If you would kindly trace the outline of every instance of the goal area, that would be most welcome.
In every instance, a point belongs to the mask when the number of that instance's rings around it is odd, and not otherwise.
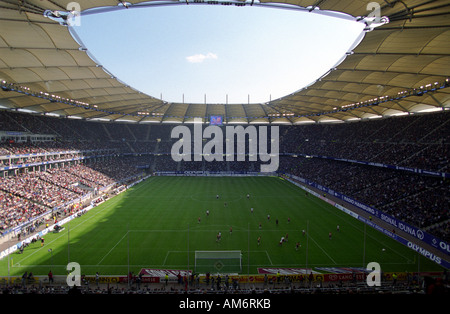
[[[195,273],[240,273],[242,270],[242,254],[240,250],[230,250],[226,251],[195,251]]]

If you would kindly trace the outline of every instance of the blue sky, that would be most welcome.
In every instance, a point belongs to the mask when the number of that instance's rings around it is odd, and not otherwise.
[[[146,94],[172,102],[199,103],[210,103],[260,103],[276,99],[296,91],[315,80],[330,69],[342,57],[362,31],[363,24],[321,15],[297,11],[258,7],[240,7],[216,5],[178,5],[124,10],[88,15],[81,14],[81,25],[73,28],[95,59],[121,81]]]

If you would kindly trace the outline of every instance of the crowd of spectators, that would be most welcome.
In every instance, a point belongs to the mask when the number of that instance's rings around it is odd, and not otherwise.
[[[46,206],[39,204],[37,204],[27,199],[15,195],[11,193],[0,190],[0,232],[7,230],[38,216],[43,213],[47,210]]]
[[[0,184],[0,189],[39,204],[52,208],[67,202],[78,197],[77,194],[70,190],[49,182],[45,180],[41,180],[38,172],[28,172],[20,175],[3,178]]]
[[[404,116],[392,118],[347,123],[280,126],[280,152],[296,154],[316,155],[373,162],[445,172],[449,172],[450,140],[450,112],[445,111],[440,113]],[[82,120],[66,119],[2,111],[0,117],[0,130],[4,130],[56,135],[58,140],[36,144],[0,143],[0,155],[55,152],[63,150],[76,150],[107,149],[123,153],[170,153],[173,142],[171,135],[172,125],[143,125],[135,124],[90,122]]]
[[[139,170],[132,166],[132,164],[118,158],[92,162],[87,164],[79,163],[58,167],[50,168],[45,171],[22,172],[16,175],[3,177],[0,181],[0,230],[4,232],[22,223],[28,222],[33,218],[53,209],[77,200],[81,197],[95,190],[99,190],[120,181],[139,174]]]
[[[448,225],[450,206],[450,181],[439,177],[424,176],[412,173],[391,170],[383,168],[318,158],[288,157],[281,157],[281,166],[286,172],[312,181],[373,207],[414,226],[422,228],[430,228],[431,233],[435,234],[445,240],[449,240],[450,231]]]
[[[223,284],[219,287],[211,287],[195,286],[187,288],[176,284],[140,284],[138,288],[134,283],[130,288],[127,284],[98,285],[94,284],[70,287],[63,284],[30,284],[26,285],[16,284],[6,285],[0,289],[0,295],[153,295],[156,301],[162,295],[167,295],[195,298],[200,295],[211,300],[218,297],[230,296],[236,298],[245,298],[257,296],[268,298],[274,298],[278,296],[323,295],[441,295],[448,294],[448,287],[442,283],[434,284],[441,280],[428,277],[418,283],[409,284],[401,282],[394,285],[390,282],[385,282],[379,287],[368,287],[366,283],[361,282],[355,283],[318,283],[310,284],[290,283],[250,284],[241,285]]]
[[[405,116],[393,118],[340,124],[322,124],[295,126],[289,126],[280,131],[280,142],[284,152],[289,153],[339,158],[416,168],[427,170],[444,172],[449,171],[450,157],[450,111],[437,114]]]

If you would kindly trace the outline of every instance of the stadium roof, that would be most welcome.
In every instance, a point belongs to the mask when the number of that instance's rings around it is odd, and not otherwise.
[[[256,1],[221,0],[215,1],[192,0],[190,4],[196,3],[271,6],[284,5],[293,8],[312,11],[316,10],[341,12],[357,19],[363,19],[368,28],[361,42],[343,58],[342,62],[313,84],[294,93],[267,103],[247,104],[199,104],[170,103],[149,95],[144,94],[123,83],[100,65],[72,36],[66,17],[70,0],[0,0],[0,108],[12,108],[92,119],[100,118],[114,121],[129,120],[139,122],[188,122],[198,117],[207,119],[212,115],[222,115],[227,123],[298,123],[312,121],[343,121],[415,112],[425,109],[439,109],[450,108],[449,78],[450,74],[450,0],[407,0],[401,1],[391,0],[379,1],[382,20],[374,20],[374,11],[368,6],[376,2],[357,0],[279,0],[275,3],[264,0]],[[103,1],[77,0],[83,13],[101,6],[103,10],[122,9],[133,6],[168,5],[187,5],[190,1],[129,1],[107,0]],[[75,7],[69,9],[80,10]]]

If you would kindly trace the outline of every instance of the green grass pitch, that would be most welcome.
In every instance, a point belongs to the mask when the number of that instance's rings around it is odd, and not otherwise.
[[[35,243],[26,248],[23,254],[14,253],[0,261],[1,276],[21,275],[26,271],[32,271],[34,275],[46,275],[51,268],[55,275],[65,275],[68,262],[80,263],[82,274],[92,275],[98,272],[103,275],[125,275],[130,271],[136,274],[143,268],[168,269],[194,269],[195,250],[242,250],[242,274],[256,274],[258,267],[307,268],[322,267],[366,267],[369,262],[379,262],[383,271],[425,271],[442,270],[439,266],[393,240],[358,221],[319,199],[305,193],[302,189],[278,177],[152,177],[91,210],[81,217],[70,221],[60,233],[50,233],[45,236],[45,246]],[[288,241],[279,246],[280,239],[288,233]],[[218,243],[216,236],[219,231],[223,236]],[[302,235],[302,230],[308,231],[308,236]],[[296,242],[302,246],[296,251]],[[262,240],[258,246],[258,236]],[[340,231],[335,230],[340,225]]]

